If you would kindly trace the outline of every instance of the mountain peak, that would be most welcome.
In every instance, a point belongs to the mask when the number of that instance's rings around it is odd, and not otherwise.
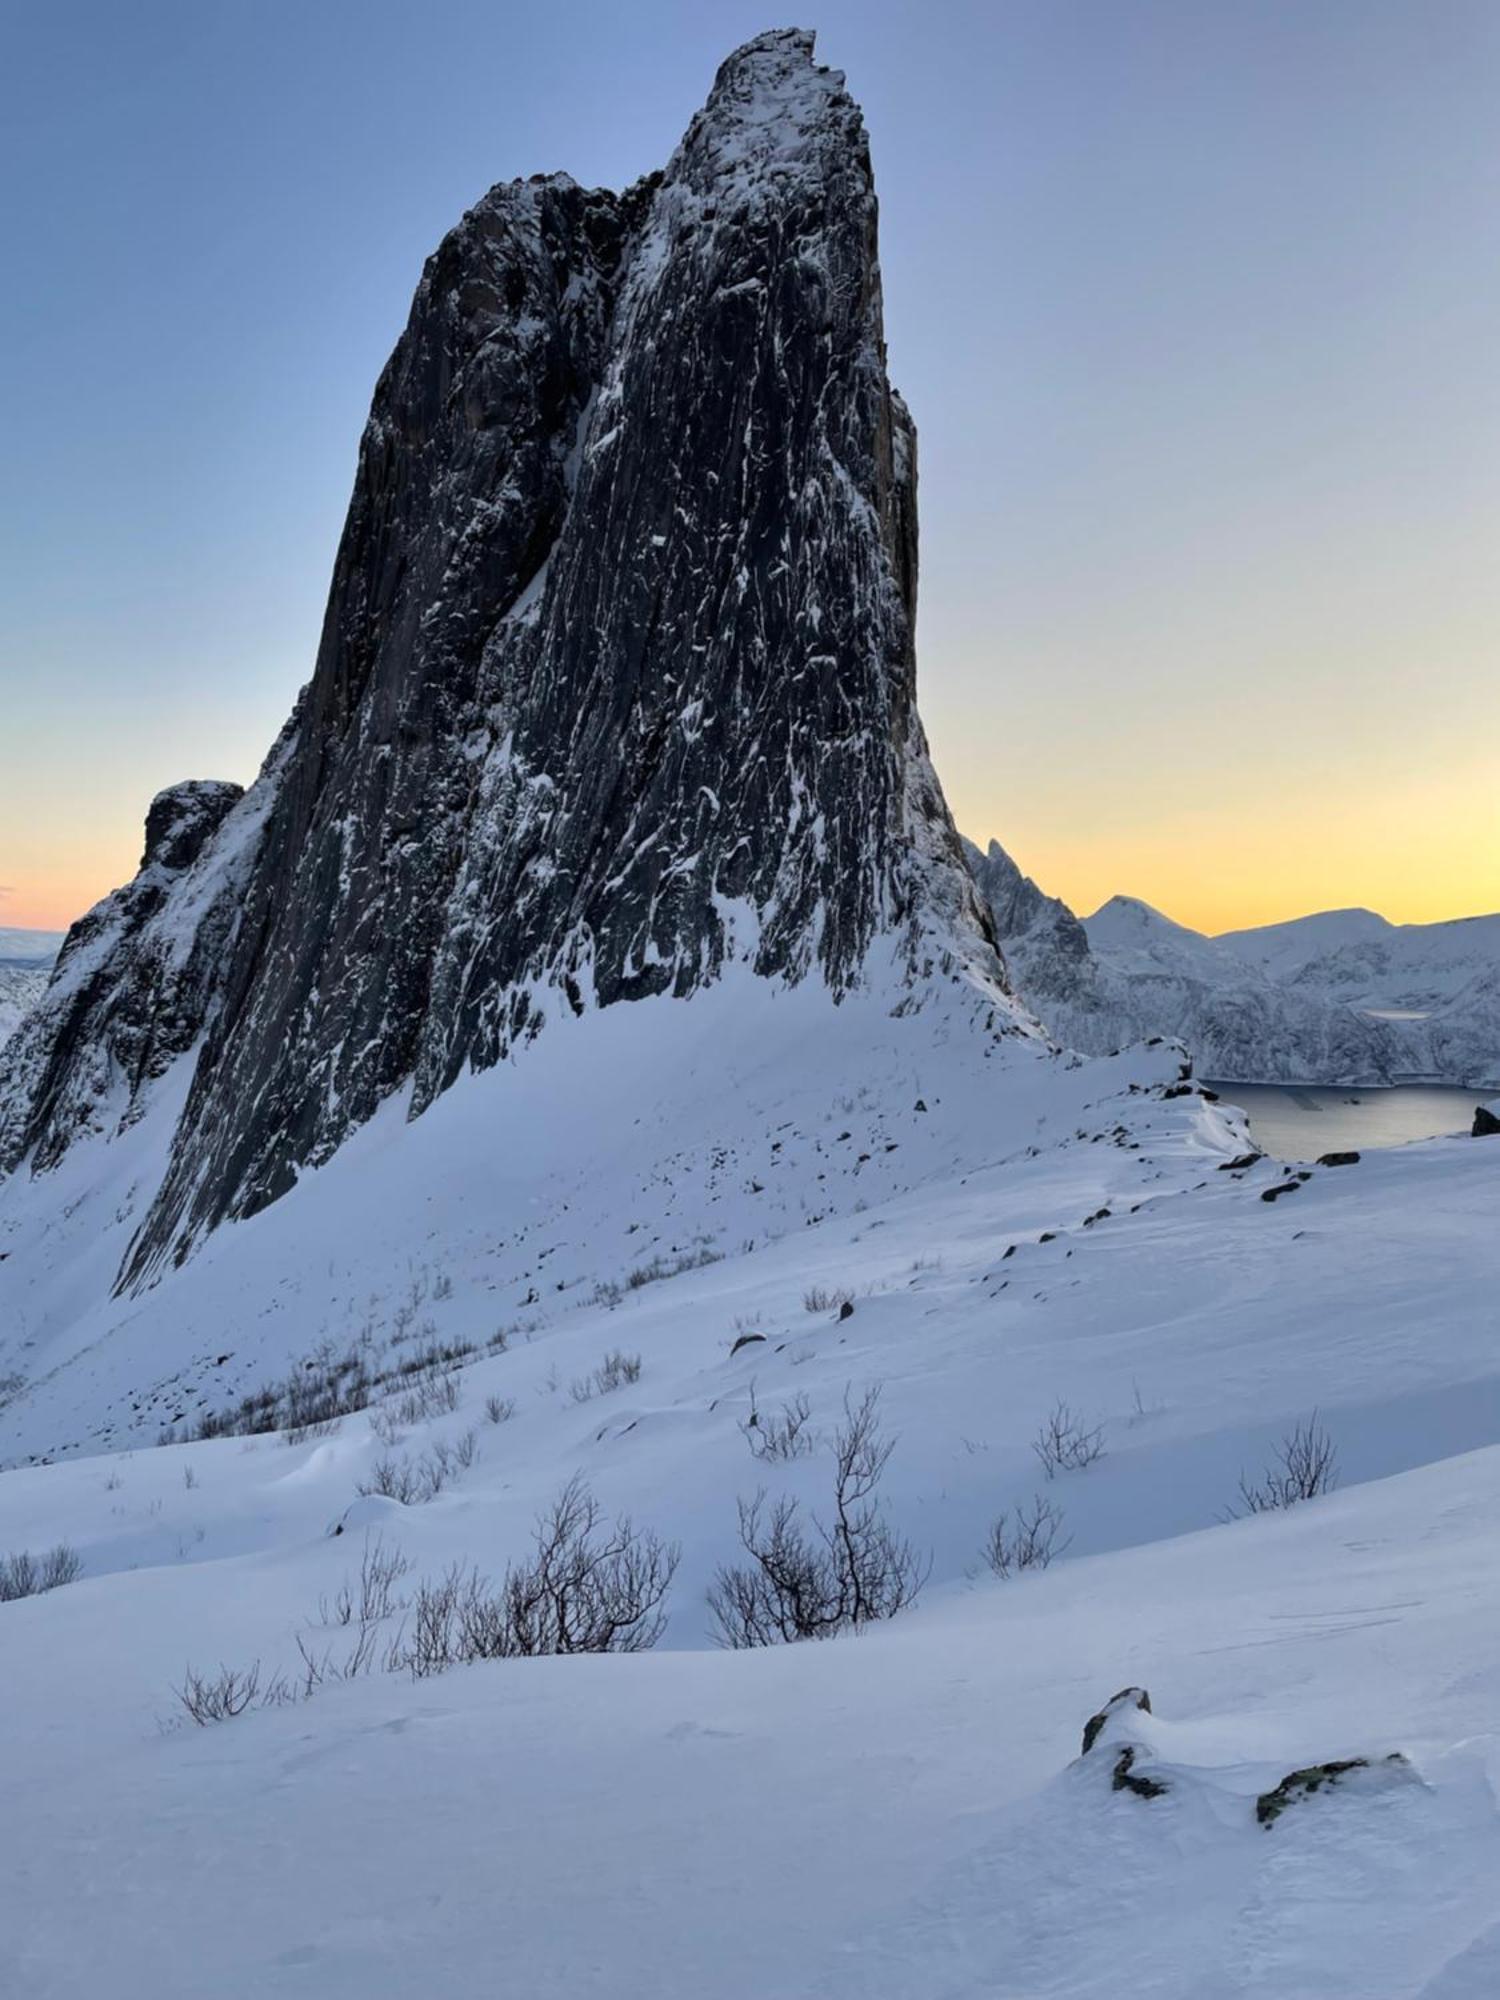
[[[737,962],[767,981],[821,984],[836,1001],[870,979],[897,982],[891,1005],[913,1008],[932,980],[958,980],[987,1019],[1013,1016],[989,915],[972,887],[916,714],[913,634],[917,570],[915,431],[885,372],[875,198],[861,114],[804,29],[759,35],[729,58],[665,171],[619,196],[557,176],[500,185],[470,210],[427,262],[405,330],[376,386],[312,680],[262,783],[227,816],[217,839],[247,858],[242,895],[190,1022],[203,1036],[166,1176],[129,1262],[138,1278],[219,1223],[275,1201],[398,1090],[417,1114],[463,1075],[520,1051],[558,1015],[698,990]],[[209,904],[183,899],[178,940]]]

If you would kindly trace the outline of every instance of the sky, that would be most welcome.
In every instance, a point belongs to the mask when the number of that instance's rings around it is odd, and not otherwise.
[[[1500,909],[1500,8],[1491,0],[828,0],[801,16],[866,110],[879,193],[890,366],[921,432],[920,698],[938,769],[961,828],[1005,845],[1042,886],[1084,912],[1122,891],[1210,931],[1359,903],[1414,922]],[[310,669],[366,407],[428,252],[491,182],[546,169],[616,188],[664,162],[732,46],[784,18],[738,0],[295,0],[0,0],[0,925],[62,926],[135,870],[149,797],[183,777],[251,778]]]

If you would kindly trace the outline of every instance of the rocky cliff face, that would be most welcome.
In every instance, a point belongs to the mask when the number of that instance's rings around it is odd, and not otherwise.
[[[197,1040],[213,1001],[235,912],[235,870],[203,867],[206,852],[243,793],[239,785],[198,780],[159,793],[149,808],[140,873],[72,926],[45,995],[7,1050],[8,1086],[0,1096],[0,1171],[29,1158],[38,1170],[54,1164],[81,1133],[121,1128],[134,1121],[146,1087]]]
[[[1004,976],[929,762],[915,706],[916,464],[914,428],[885,376],[873,187],[862,120],[839,75],[815,65],[810,34],[762,35],[729,59],[666,171],[617,196],[557,176],[496,187],[428,261],[405,331],[376,389],[313,677],[251,813],[231,813],[220,836],[242,859],[226,909],[195,910],[192,991],[162,1035],[154,993],[110,1006],[136,1024],[131,1073],[204,1037],[167,1176],[128,1263],[136,1278],[216,1224],[271,1202],[399,1088],[417,1113],[468,1066],[489,1066],[542,1027],[549,1012],[690,991],[739,957],[769,978],[823,980],[836,996],[864,979],[876,938],[891,942],[909,1006],[926,978],[966,974],[1003,1006]],[[8,1113],[9,1159],[48,1163],[77,1121],[63,1108],[102,1042],[98,1014],[54,1009]],[[101,939],[97,975],[119,997],[126,961]]]

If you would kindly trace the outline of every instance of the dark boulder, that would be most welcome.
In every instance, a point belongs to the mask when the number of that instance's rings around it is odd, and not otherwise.
[[[1255,1815],[1261,1826],[1269,1828],[1288,1807],[1315,1794],[1324,1787],[1336,1785],[1349,1772],[1373,1768],[1369,1758],[1360,1757],[1323,1763],[1291,1771],[1273,1790],[1258,1796]],[[1383,1766],[1409,1769],[1408,1761],[1401,1752],[1393,1752],[1381,1761]]]

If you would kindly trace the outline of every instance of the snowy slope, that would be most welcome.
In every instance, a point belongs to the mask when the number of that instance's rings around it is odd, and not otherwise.
[[[1491,1584],[1500,1490],[1495,1147],[1459,1139],[1392,1151],[1262,1200],[1281,1172],[1222,1170],[1236,1123],[1196,1094],[1129,1093],[1141,1057],[1069,1068],[1012,1041],[1008,1073],[958,1103],[941,1065],[910,1076],[931,1108],[885,1121],[916,1166],[842,1213],[608,1300],[551,1298],[505,1349],[464,1367],[457,1410],[406,1428],[402,1451],[478,1433],[475,1462],[427,1506],[355,1496],[387,1448],[361,1414],[304,1443],[239,1438],[81,1458],[0,1476],[0,1551],[71,1541],[86,1565],[81,1582],[0,1610],[8,1664],[0,1759],[28,1804],[27,1837],[0,1876],[0,1966],[18,1995],[407,1994],[470,1986],[501,1952],[514,1991],[576,1995],[1118,1996],[1488,2000],[1498,1967],[1500,1625]],[[375,1535],[429,1576],[458,1559],[495,1571],[524,1547],[533,1514],[578,1469],[602,1500],[682,1543],[664,1647],[649,1657],[499,1662],[420,1682],[385,1673],[202,1732],[181,1725],[172,1693],[187,1663],[296,1667],[298,1633],[316,1652],[346,1641],[323,1614]],[[111,1336],[120,1355],[260,1339],[268,1355],[315,1322],[358,1258],[377,1320],[397,1309],[388,1199],[446,1217],[504,1098],[526,1070],[473,1079],[413,1126],[381,1118],[287,1201],[227,1231],[141,1304],[154,1317]],[[740,1424],[801,1391],[826,1432],[847,1390],[879,1382],[894,1452],[884,1485],[891,1517],[933,1560],[918,1607],[863,1638],[732,1656],[710,1649],[702,1590],[734,1546],[734,1501],[762,1484],[820,1501],[823,1463],[753,1460]],[[405,1272],[442,1340],[482,1336],[516,1301],[501,1287],[505,1174],[491,1175]],[[753,1064],[724,1083],[759,1118],[803,1196],[863,1107],[840,1111],[812,1086],[839,1044],[812,1034],[785,1125]],[[1287,1514],[1221,1524],[1237,1483],[1314,1406],[1338,1444],[1343,1490]],[[974,1571],[989,1520],[1043,1488],[1064,1511],[1072,1545],[1047,1573],[999,1583]],[[1156,1712],[1130,1729],[1164,1797],[1111,1792],[1108,1763],[1076,1761],[1083,1720],[1127,1682],[1149,1686]],[[1255,1823],[1253,1798],[1308,1762],[1401,1750],[1412,1764]],[[1104,1457],[1047,1484],[1029,1442],[1058,1395],[1104,1426]],[[113,1367],[108,1340],[4,1415],[19,1435],[57,1421],[80,1382],[102,1395]],[[646,1008],[594,1015],[557,1059],[595,1083],[647,1053],[617,1041],[595,1066],[586,1044],[650,1017]],[[723,994],[658,1004],[701,1021],[679,1052],[700,1083],[728,1028]],[[940,1165],[1003,1107],[1039,1114],[1028,1144]],[[642,1357],[639,1381],[579,1404],[568,1387],[612,1347]],[[682,1202],[709,1214],[715,1192],[680,1102]],[[606,1164],[630,1195],[651,1134]],[[804,1305],[811,1285],[852,1290],[852,1315]],[[514,1402],[507,1422],[485,1422],[488,1395]]]

